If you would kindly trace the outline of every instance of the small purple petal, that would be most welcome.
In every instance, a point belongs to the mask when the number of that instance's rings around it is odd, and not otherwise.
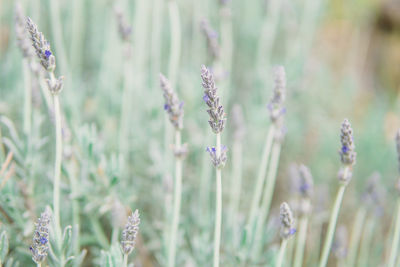
[[[204,102],[208,102],[209,98],[206,94],[203,96],[203,98]]]
[[[216,148],[214,147],[211,148],[211,149],[214,154],[216,152]]]
[[[52,55],[51,51],[47,50],[45,50],[45,55],[47,59],[51,56],[49,55]]]
[[[164,104],[164,110],[168,110],[169,109],[169,105],[168,104]]]
[[[296,229],[295,228],[291,228],[289,231],[289,235],[294,235],[296,233]]]
[[[346,146],[342,146],[342,153],[347,153],[349,150],[350,149]]]
[[[48,241],[45,237],[41,237],[40,240],[41,244],[43,244],[43,245],[47,243]]]

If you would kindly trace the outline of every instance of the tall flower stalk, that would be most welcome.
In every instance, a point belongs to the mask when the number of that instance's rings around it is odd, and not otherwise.
[[[299,214],[300,218],[299,220],[298,233],[296,241],[296,245],[294,263],[294,267],[301,267],[303,262],[304,249],[306,240],[308,223],[309,215],[311,212],[311,200],[313,192],[313,179],[310,170],[304,165],[299,165],[299,175],[298,192],[300,193]]]
[[[353,140],[353,131],[349,122],[346,118],[342,123],[341,132],[341,144],[342,146],[339,152],[340,153],[341,161],[343,165],[339,172],[338,176],[340,184],[336,197],[332,211],[324,244],[323,249],[320,260],[319,267],[324,267],[326,266],[331,248],[334,235],[337,221],[343,197],[346,187],[350,181],[352,176],[352,168],[355,163],[356,157],[355,146]]]
[[[292,212],[289,206],[286,202],[283,202],[280,207],[280,220],[281,226],[280,235],[282,240],[275,267],[280,267],[282,266],[287,245],[289,239],[295,234],[296,230],[297,229],[293,228],[294,225],[294,221],[293,217]]]
[[[64,76],[57,78],[55,77],[54,72],[56,65],[55,57],[51,51],[49,42],[47,41],[42,33],[38,31],[37,25],[29,18],[27,20],[27,28],[30,34],[33,46],[42,66],[43,66],[47,73],[49,78],[46,80],[49,90],[53,97],[53,105],[55,125],[56,145],[55,157],[54,172],[53,195],[53,201],[54,217],[56,238],[59,249],[61,247],[62,233],[61,235],[60,210],[60,186],[61,172],[62,150],[62,134],[61,117],[59,95],[62,89]]]
[[[175,163],[175,171],[174,194],[173,216],[171,228],[170,239],[168,250],[168,266],[171,267],[175,266],[176,253],[178,230],[181,206],[182,184],[182,161],[187,151],[186,145],[181,145],[181,131],[183,127],[183,102],[179,101],[177,94],[173,90],[168,80],[160,73],[160,83],[165,101],[164,107],[171,123],[175,129],[175,143],[174,147]]]
[[[282,142],[284,138],[285,130],[283,123],[283,116],[287,110],[283,105],[286,94],[286,77],[284,68],[281,66],[277,66],[274,73],[275,83],[274,90],[272,98],[268,106],[270,113],[271,124],[269,132],[266,139],[265,146],[259,170],[251,206],[249,219],[248,221],[249,249],[252,248],[253,256],[257,257],[260,251],[262,240],[262,230],[269,213],[269,211],[273,195],[279,162],[281,147]],[[270,159],[269,166],[268,165],[268,159]]]
[[[390,253],[388,264],[388,267],[393,267],[397,256],[400,237],[400,198],[398,195],[396,205],[396,215],[393,238]],[[398,161],[399,169],[400,171],[400,129],[399,129],[396,135],[396,145],[398,157]],[[396,187],[398,192],[400,192],[400,178],[398,183]]]
[[[226,119],[224,109],[220,103],[220,99],[217,93],[217,88],[212,74],[203,64],[201,71],[202,85],[204,89],[204,95],[203,99],[209,108],[207,111],[210,117],[209,124],[212,130],[216,135],[216,147],[208,147],[207,150],[211,157],[212,162],[216,169],[216,202],[215,221],[214,244],[214,251],[213,266],[218,267],[219,265],[221,231],[222,211],[222,179],[221,170],[225,165],[227,158],[227,148],[221,144],[221,133],[225,126]]]

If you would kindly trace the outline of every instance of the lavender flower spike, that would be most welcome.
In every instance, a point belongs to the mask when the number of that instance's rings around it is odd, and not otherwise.
[[[168,80],[164,75],[160,73],[160,84],[162,91],[163,89],[163,94],[165,101],[164,108],[168,114],[169,115],[169,119],[170,121],[177,130],[181,130],[183,127],[183,118],[184,114],[183,109],[183,102],[180,101],[177,96],[176,92],[174,92],[169,81]]]
[[[30,248],[32,254],[32,258],[35,263],[39,263],[43,262],[46,258],[48,253],[49,247],[49,226],[51,214],[50,213],[50,209],[46,208],[44,212],[43,212],[35,225],[36,225],[34,234],[33,239],[33,243],[31,247]]]
[[[135,210],[135,211],[132,215],[128,217],[128,221],[122,233],[122,237],[121,244],[123,252],[126,255],[130,254],[134,249],[135,248],[137,233],[138,235],[140,221],[139,214],[138,210]]]
[[[27,28],[30,34],[32,42],[34,48],[38,57],[39,57],[41,65],[48,71],[51,72],[55,70],[56,64],[55,58],[51,51],[50,44],[45,38],[42,32],[39,32],[36,24],[28,17],[27,20]]]
[[[226,120],[225,115],[224,109],[222,105],[220,105],[220,100],[217,94],[217,88],[215,84],[214,78],[211,72],[203,64],[201,71],[202,85],[204,89],[204,94],[205,94],[203,98],[209,108],[207,111],[210,117],[209,124],[215,134],[220,133],[224,129]]]
[[[280,234],[282,239],[288,239],[293,235],[295,234],[296,230],[293,226],[294,226],[294,221],[292,212],[289,206],[286,202],[283,202],[280,207],[280,217],[281,227]]]
[[[202,19],[200,24],[202,32],[203,32],[206,38],[207,42],[208,50],[210,54],[214,60],[219,58],[220,54],[220,47],[218,41],[218,35],[216,31],[212,29],[209,23],[206,19]]]
[[[283,66],[278,66],[275,68],[274,77],[274,81],[275,85],[274,88],[273,95],[268,105],[268,107],[270,111],[270,117],[272,122],[277,122],[279,118],[280,118],[284,115],[286,111],[284,106],[283,105],[284,100],[285,102],[286,94],[286,75],[285,70]]]
[[[341,144],[342,146],[340,152],[341,160],[344,165],[354,165],[356,160],[356,156],[355,147],[353,140],[353,131],[349,122],[346,118],[342,123],[341,132]]]

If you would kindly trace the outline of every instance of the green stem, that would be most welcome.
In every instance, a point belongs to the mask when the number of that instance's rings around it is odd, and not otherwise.
[[[82,49],[83,51],[82,39],[84,27],[82,27],[82,18],[84,18],[84,13],[85,1],[81,0],[72,0],[72,18],[71,43],[70,52],[71,58],[71,63],[72,69],[78,73],[81,69]]]
[[[268,164],[269,154],[270,156],[272,144],[275,131],[275,126],[271,125],[269,129],[268,133],[266,137],[264,148],[261,160],[258,171],[258,173],[253,195],[252,202],[248,219],[247,226],[248,236],[252,239],[252,232],[254,228],[255,219],[257,214],[259,210],[259,204],[261,199],[263,186],[265,181],[265,177]]]
[[[128,259],[128,255],[126,254],[124,254],[123,259],[123,267],[127,267]]]
[[[168,256],[168,267],[175,267],[175,259],[177,243],[177,238],[179,222],[180,212],[181,207],[182,177],[182,157],[176,157],[175,174],[175,180],[174,201],[172,227],[170,239],[169,251]],[[181,134],[180,130],[176,130],[175,135],[175,149],[179,150],[181,147]]]
[[[219,265],[220,245],[221,231],[222,209],[222,184],[221,169],[217,167],[216,170],[216,206],[215,221],[214,244],[214,260],[213,265],[214,267],[218,267]],[[221,151],[221,137],[220,133],[216,133],[216,157],[220,159]]]
[[[307,234],[308,218],[305,214],[300,218],[299,225],[299,229],[296,240],[296,246],[294,263],[293,267],[301,267],[303,262],[304,248]]]
[[[287,245],[287,239],[283,239],[281,243],[280,249],[279,251],[278,258],[276,262],[275,267],[280,267],[282,266],[285,253]]]
[[[25,97],[24,100],[24,132],[25,134],[29,139],[31,131],[32,105],[32,97],[31,78],[30,63],[28,59],[24,58],[23,63],[24,88]]]
[[[153,3],[153,11],[152,18],[153,16],[152,27],[152,35],[151,52],[152,76],[153,74],[156,78],[161,69],[161,64],[160,62],[161,58],[160,53],[161,55],[161,32],[163,20],[163,12],[164,0],[154,0]],[[154,86],[159,86],[157,82]]]
[[[55,230],[57,239],[57,243],[60,249],[61,247],[62,235],[60,217],[60,186],[61,172],[62,150],[62,135],[61,116],[59,98],[58,93],[53,94],[54,115],[55,121],[56,148],[55,154],[54,177],[53,198],[54,220],[56,228]],[[54,73],[50,71],[49,75],[50,75],[51,84],[55,84],[55,80]]]
[[[337,221],[340,208],[343,197],[345,191],[346,185],[342,184],[341,184],[337,193],[336,200],[335,200],[329,223],[327,233],[325,240],[321,258],[320,260],[319,267],[325,267],[327,263],[335,231]],[[345,168],[345,172],[347,172],[349,168]],[[346,178],[346,173],[342,175]]]
[[[262,201],[261,207],[259,211],[256,224],[256,228],[255,232],[253,236],[254,241],[253,246],[253,255],[257,258],[260,252],[262,245],[262,231],[264,228],[265,223],[268,216],[271,204],[274,191],[278,167],[281,148],[281,143],[274,143],[272,148],[271,155],[271,160],[264,189],[264,195]]]
[[[168,76],[172,85],[172,86],[176,86],[176,81],[179,65],[181,46],[181,39],[180,18],[178,6],[175,0],[170,0],[168,4],[169,15],[171,31],[171,37],[170,54],[169,65]]]
[[[391,248],[390,253],[389,261],[388,263],[388,267],[393,267],[395,262],[398,250],[399,241],[400,235],[400,199],[398,199],[397,202],[397,210],[395,227],[393,239]]]
[[[360,242],[361,235],[366,215],[366,208],[363,206],[358,209],[353,225],[351,233],[349,248],[348,256],[346,264],[346,266],[350,267],[355,266],[356,258]]]

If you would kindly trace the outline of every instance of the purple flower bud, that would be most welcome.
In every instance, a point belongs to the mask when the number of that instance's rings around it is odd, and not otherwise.
[[[346,146],[342,146],[342,151],[343,153],[347,153],[349,150],[350,149]]]
[[[168,104],[164,104],[164,110],[169,110],[169,105]]]
[[[289,232],[289,235],[294,235],[296,233],[296,229],[295,228],[291,228]]]
[[[204,102],[208,102],[209,100],[208,94],[207,96],[206,93],[203,97]]]

